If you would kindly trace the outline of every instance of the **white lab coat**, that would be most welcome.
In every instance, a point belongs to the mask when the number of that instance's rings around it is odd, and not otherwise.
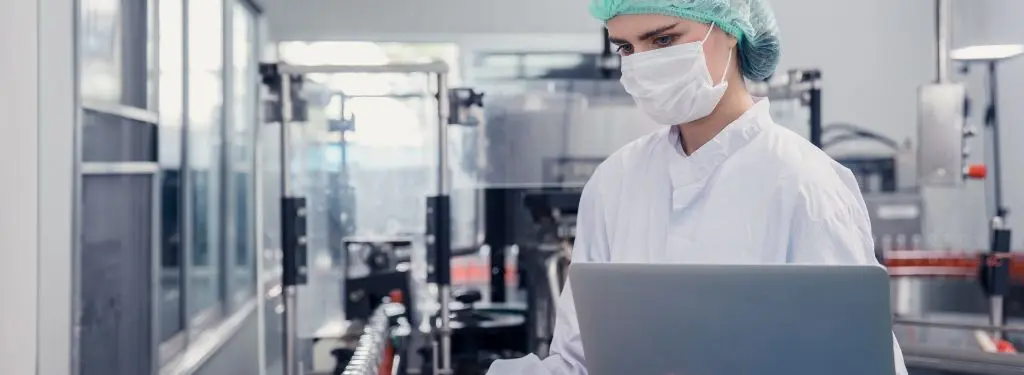
[[[689,157],[682,152],[676,127],[668,127],[628,144],[608,158],[595,172],[582,193],[577,222],[577,236],[572,256],[574,262],[760,264],[801,263],[830,264],[876,264],[868,214],[853,174],[800,136],[771,121],[768,99],[759,99],[751,109]],[[570,282],[563,288],[550,356],[542,361],[532,355],[521,359],[495,362],[488,375],[587,375]],[[897,375],[907,374],[900,348],[893,337]]]

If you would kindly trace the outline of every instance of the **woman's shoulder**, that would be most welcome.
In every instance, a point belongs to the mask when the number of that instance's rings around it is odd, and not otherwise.
[[[586,186],[596,188],[600,186],[601,191],[615,190],[624,182],[631,168],[641,165],[648,165],[656,160],[655,156],[662,148],[668,146],[669,128],[667,127],[640,137],[621,147],[606,158],[595,170],[588,181]]]

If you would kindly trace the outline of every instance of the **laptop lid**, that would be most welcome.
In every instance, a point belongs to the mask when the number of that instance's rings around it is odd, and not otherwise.
[[[888,274],[879,266],[753,265],[689,265],[578,263],[570,266],[570,281],[577,312],[588,372],[592,375],[744,375],[749,374],[830,375],[894,374],[894,366]]]

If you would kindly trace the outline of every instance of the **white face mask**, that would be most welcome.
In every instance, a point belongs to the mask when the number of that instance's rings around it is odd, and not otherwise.
[[[635,54],[623,57],[621,83],[627,92],[632,96],[639,107],[643,110],[655,121],[664,125],[673,125],[687,123],[706,117],[712,112],[723,96],[728,86],[725,80],[732,54],[731,48],[719,85],[714,84],[706,63],[703,46],[714,27],[713,23],[702,41],[683,44]]]

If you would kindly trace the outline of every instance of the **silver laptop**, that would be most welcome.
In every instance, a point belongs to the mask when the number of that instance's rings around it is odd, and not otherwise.
[[[570,266],[570,276],[588,373],[595,375],[893,375],[894,366],[888,274],[877,266],[736,265],[577,264]]]

